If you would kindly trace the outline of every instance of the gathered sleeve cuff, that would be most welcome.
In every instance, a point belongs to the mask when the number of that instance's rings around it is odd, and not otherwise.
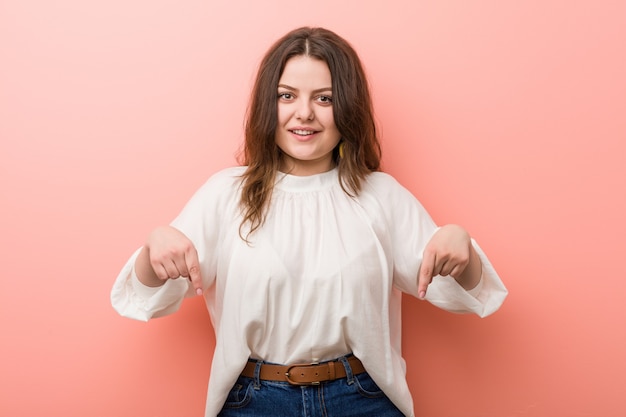
[[[419,201],[405,188],[389,175],[381,173],[368,176],[367,190],[374,198],[367,198],[367,193],[360,199],[371,220],[372,226],[381,241],[381,246],[386,252],[386,257],[392,260],[393,285],[403,292],[418,297],[418,280],[425,247],[439,228]],[[482,275],[479,284],[468,292],[452,277],[435,276],[427,289],[426,300],[438,307],[456,313],[474,313],[481,317],[485,317],[496,311],[502,304],[507,295],[507,291],[503,283],[485,254],[472,238],[472,243],[482,263]]]
[[[170,314],[178,310],[185,296],[189,291],[189,284],[187,279],[182,278],[174,280],[168,280],[160,287],[149,287],[139,281],[134,270],[134,263],[141,249],[138,249],[128,261],[118,276],[111,292],[111,302],[115,310],[122,316],[142,321]]]
[[[223,170],[210,177],[191,198],[180,213],[170,224],[192,241],[197,252],[203,282],[202,287],[205,291],[214,284],[216,273],[216,256],[223,224],[232,224],[233,218],[226,216],[226,213],[237,213],[238,194],[240,175],[243,171],[243,166]],[[160,287],[147,287],[139,281],[133,268],[141,249],[138,249],[125,264],[114,283],[111,293],[111,301],[114,308],[120,315],[143,321],[170,314],[178,310],[184,298],[195,296],[195,291],[189,280],[182,277],[175,279],[169,279]]]
[[[478,285],[470,290],[466,290],[451,277],[436,276],[428,288],[426,296],[426,300],[438,307],[451,312],[458,313],[473,313],[481,317],[486,317],[498,310],[509,293],[490,262],[482,250],[474,240],[471,241],[480,258],[482,263],[482,272],[481,279]]]

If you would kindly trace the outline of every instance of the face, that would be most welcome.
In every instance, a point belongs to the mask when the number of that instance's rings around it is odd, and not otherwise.
[[[334,167],[332,152],[340,140],[340,134],[334,122],[330,71],[326,63],[320,60],[304,56],[296,56],[287,61],[278,86],[278,123],[275,140],[278,146],[283,152],[280,171],[301,176],[312,175],[328,171]]]

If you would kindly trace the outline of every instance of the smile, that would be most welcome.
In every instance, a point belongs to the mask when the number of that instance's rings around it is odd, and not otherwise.
[[[295,130],[290,130],[291,133],[301,136],[309,136],[314,134],[317,133],[316,131],[312,130],[307,130],[297,129],[293,129]]]

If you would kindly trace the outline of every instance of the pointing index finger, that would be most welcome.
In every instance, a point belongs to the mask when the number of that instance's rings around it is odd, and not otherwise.
[[[198,257],[195,248],[193,248],[187,252],[185,256],[185,260],[189,274],[189,278],[194,288],[197,295],[203,295],[202,280],[199,263]]]
[[[428,286],[432,281],[436,258],[434,254],[428,250],[424,250],[422,262],[419,270],[418,281],[418,295],[421,300],[425,298]]]

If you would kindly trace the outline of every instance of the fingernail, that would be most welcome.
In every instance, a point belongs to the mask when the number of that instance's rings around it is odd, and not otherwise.
[[[203,292],[201,288],[197,288],[196,290],[196,294],[199,296],[200,296],[204,293]]]
[[[419,298],[422,299],[424,299],[426,294],[426,292],[425,291],[421,291],[419,294]]]

